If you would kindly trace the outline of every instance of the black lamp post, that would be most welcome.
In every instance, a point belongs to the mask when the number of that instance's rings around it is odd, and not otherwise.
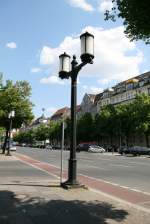
[[[12,122],[12,120],[15,115],[15,111],[11,111],[8,116],[9,120],[10,120],[9,129],[9,134],[8,145],[7,154],[5,155],[10,156],[11,156],[10,152],[11,138]]]
[[[82,61],[78,66],[78,62],[76,61],[76,57],[74,54],[72,62],[70,64],[70,56],[65,53],[59,56],[59,62],[60,60],[59,69],[59,77],[62,79],[66,79],[71,78],[71,133],[70,154],[68,170],[68,179],[66,182],[62,183],[62,186],[67,188],[70,187],[78,187],[79,185],[78,181],[77,180],[77,170],[76,149],[76,106],[77,86],[77,77],[79,72],[82,68],[84,66],[89,63],[91,64],[93,63],[94,53],[94,37],[91,33],[86,32],[80,36],[81,44],[81,61]]]

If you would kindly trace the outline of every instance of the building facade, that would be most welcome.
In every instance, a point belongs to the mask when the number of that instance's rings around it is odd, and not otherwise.
[[[77,118],[80,118],[83,114],[88,113],[94,114],[96,113],[95,100],[96,95],[92,94],[87,94],[87,92],[84,96],[80,105],[80,109],[77,114]]]
[[[110,89],[106,89],[102,94],[102,98],[97,102],[97,112],[100,111],[101,107],[105,105],[111,104],[115,105],[119,104],[128,103],[132,102],[135,98],[137,94],[142,93],[144,93],[150,95],[150,72],[148,72],[143,74],[132,78],[125,81],[119,83],[115,86]]]

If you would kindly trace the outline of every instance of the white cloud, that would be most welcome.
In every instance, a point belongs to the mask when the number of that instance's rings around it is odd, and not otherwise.
[[[87,90],[88,88],[88,86],[86,85],[84,85],[82,86],[84,90]]]
[[[12,49],[13,49],[17,48],[17,44],[14,42],[10,42],[6,44],[6,47]]]
[[[36,68],[31,68],[30,72],[33,73],[37,73],[42,71],[42,69],[40,68],[34,67]]]
[[[49,47],[45,46],[42,48],[42,49],[40,57],[40,63],[43,64],[49,64],[50,62],[50,64],[54,63],[54,55],[55,53],[53,49]]]
[[[90,93],[97,94],[101,92],[103,92],[103,88],[100,88],[95,86],[91,86],[90,89]]]
[[[99,84],[104,85],[108,85],[109,81],[108,79],[104,78],[103,79],[99,79],[98,82]]]
[[[90,86],[84,85],[82,86],[84,90],[86,93],[90,93],[97,94],[103,91],[103,88],[98,87],[94,86]]]
[[[75,7],[80,8],[85,11],[94,11],[94,9],[92,5],[86,2],[88,1],[84,0],[67,0],[70,4],[71,6]]]
[[[110,10],[112,9],[113,5],[112,0],[99,0],[98,5],[98,10],[101,12],[105,12],[107,10],[111,11]]]
[[[87,27],[83,29],[81,33],[85,32],[86,30],[94,35],[95,39],[95,53],[94,64],[85,66],[80,72],[80,76],[86,76],[97,77],[105,82],[110,82],[113,80],[124,80],[131,77],[139,74],[139,70],[140,64],[143,60],[143,55],[141,51],[140,52],[134,43],[129,41],[125,36],[123,30],[125,29],[121,26],[110,29],[105,30],[99,27]],[[59,55],[65,51],[70,55],[75,54],[80,58],[80,40],[79,35],[73,36],[68,36],[62,41],[58,47],[54,48],[48,47],[49,46],[44,46],[41,51],[40,60],[41,64],[47,65],[51,66],[52,72],[58,73],[59,59]],[[49,78],[50,83],[52,78]],[[54,80],[57,80],[56,76]]]
[[[56,107],[49,107],[51,108],[47,108],[46,111],[48,115],[52,115],[54,113],[58,110]]]
[[[45,84],[55,84],[64,85],[65,84],[64,81],[63,81],[58,77],[53,75],[51,76],[42,78],[40,81],[40,83]]]

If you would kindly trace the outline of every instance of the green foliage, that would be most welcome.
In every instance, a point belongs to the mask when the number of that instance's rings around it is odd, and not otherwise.
[[[35,140],[40,141],[46,141],[44,140],[48,139],[48,127],[43,124],[41,125],[35,129]]]
[[[50,142],[54,142],[56,143],[60,142],[61,138],[61,122],[56,121],[52,121],[49,123],[48,132],[48,137],[50,141]]]
[[[33,116],[32,109],[33,105],[30,100],[31,90],[31,88],[28,82],[24,81],[17,81],[17,82],[13,84],[14,83],[10,80],[7,80],[5,85],[1,84],[0,97],[0,126],[4,127],[4,128],[8,129],[9,125],[8,113],[9,114],[13,109],[15,112],[15,116],[13,120],[13,128],[20,128],[22,124],[22,123],[27,124],[29,124],[33,118]],[[1,83],[2,83],[2,79],[0,82]]]
[[[71,131],[71,119],[69,118],[68,117],[65,121],[65,143],[66,145],[70,145]]]
[[[145,134],[147,145],[149,147],[148,137],[147,137],[150,133],[150,96],[143,94],[139,94],[136,98],[132,103],[124,104],[120,104],[115,106],[111,105],[104,106],[98,114],[97,113],[94,119],[90,113],[85,113],[77,122],[77,143],[84,142],[97,141],[99,144],[103,139],[106,140],[106,143],[113,145],[113,138],[118,139],[118,144],[120,144],[120,138],[128,145],[129,137],[136,133]],[[20,142],[25,142],[30,143],[38,140],[43,141],[49,139],[52,144],[60,144],[61,140],[62,128],[62,122],[50,121],[48,126],[41,125],[36,129],[27,131],[22,133],[22,132],[18,135],[16,141]],[[65,130],[65,142],[68,146],[70,140],[71,132],[71,122],[69,118],[65,120],[66,126],[67,126]]]
[[[111,20],[115,21],[115,17],[119,17],[123,19],[123,23],[125,26],[125,33],[127,36],[131,41],[136,40],[142,39],[143,40],[147,43],[150,43],[150,21],[149,16],[150,8],[150,4],[149,0],[112,0],[114,6],[111,11],[106,11],[105,14],[105,20],[111,19]]]
[[[150,97],[148,95],[144,94],[139,94],[141,95],[137,95],[135,102],[134,100],[133,108],[135,112],[136,129],[138,131],[149,134],[150,132]]]
[[[93,139],[93,126],[94,128],[93,124],[94,126],[92,115],[90,113],[86,113],[78,120],[77,125],[77,142],[81,142],[92,141]]]
[[[14,136],[13,139],[15,141],[21,143],[33,144],[35,141],[35,130],[33,129],[31,129],[27,131],[21,131]]]

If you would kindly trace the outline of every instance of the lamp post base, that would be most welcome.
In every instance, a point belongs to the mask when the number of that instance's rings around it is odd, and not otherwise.
[[[11,151],[6,151],[8,152],[4,155],[7,156],[12,156],[10,152]]]
[[[62,183],[61,182],[61,187],[68,190],[71,189],[79,189],[77,188],[87,189],[87,187],[86,186],[82,184],[77,181],[73,182],[68,180],[66,181]]]
[[[13,156],[9,153],[8,153],[4,156]]]

